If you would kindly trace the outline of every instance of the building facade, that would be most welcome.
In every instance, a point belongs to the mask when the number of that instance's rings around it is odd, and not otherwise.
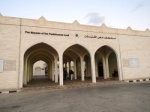
[[[64,85],[63,75],[63,71],[67,66],[72,69],[71,63],[73,63],[74,77],[75,79],[80,78],[83,82],[87,77],[91,78],[91,83],[96,83],[99,77],[106,79],[114,77],[121,81],[137,80],[146,79],[150,79],[150,32],[148,29],[145,31],[137,31],[133,30],[129,27],[125,29],[108,28],[106,25],[96,26],[82,25],[75,21],[72,23],[65,23],[49,21],[42,17],[37,20],[31,19],[8,17],[0,15],[0,90],[11,89],[20,89],[29,82],[30,82],[33,76],[33,66],[37,61],[41,60],[47,63],[48,71],[48,76],[51,80],[60,85]]]

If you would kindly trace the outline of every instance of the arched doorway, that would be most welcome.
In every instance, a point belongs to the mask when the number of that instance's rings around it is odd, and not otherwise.
[[[108,63],[109,67],[108,65],[109,69],[109,78],[114,78],[118,79],[118,72],[117,59],[116,54],[113,52],[111,52],[108,57]]]
[[[34,72],[33,72],[35,68],[34,69],[34,64],[39,61],[41,61],[45,62],[46,65],[42,65],[45,67],[40,68],[42,67],[36,68],[39,69],[41,68],[41,70],[43,69],[45,73],[45,75],[49,80],[50,81],[54,81],[56,80],[55,77],[54,69],[56,69],[55,66],[56,68],[55,64],[58,64],[55,62],[59,59],[57,58],[58,56],[57,51],[52,47],[47,44],[43,43],[39,43],[31,47],[25,52],[24,57],[24,70],[23,85],[27,85],[33,78],[34,74]],[[55,75],[57,75],[57,79],[58,78],[58,74]],[[58,83],[58,79],[57,80]]]
[[[90,55],[87,49],[84,47],[78,44],[74,44],[76,45],[73,45],[69,47],[65,50],[63,54],[63,58],[64,70],[67,69],[67,66],[69,70],[72,69],[74,73],[74,80],[77,79],[81,79],[83,81],[87,79],[88,78],[86,77],[91,78],[91,68]],[[71,62],[73,63],[71,66]],[[65,77],[64,75],[64,79],[66,79]],[[68,62],[68,67],[67,65]],[[67,74],[69,74],[68,72]]]
[[[118,68],[118,61],[116,53],[116,51],[110,47],[105,45],[105,46],[100,47],[96,52],[95,55],[95,62],[96,68],[95,66],[97,81],[99,80],[97,79],[119,79]]]
[[[43,76],[47,76],[48,72],[48,67],[47,63],[41,60],[37,61],[35,64],[34,62],[33,69],[33,76],[41,76],[39,75]]]

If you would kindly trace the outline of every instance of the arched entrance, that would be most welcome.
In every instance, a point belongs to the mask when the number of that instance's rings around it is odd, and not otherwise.
[[[35,71],[34,64],[39,61],[43,61],[47,64],[42,68],[41,67],[41,71],[43,68],[45,72],[45,76],[50,80],[48,81],[53,81],[58,82],[58,73],[54,72],[55,69],[57,69],[55,65],[57,64],[58,56],[58,54],[56,50],[52,47],[47,44],[43,43],[38,43],[40,44],[37,44],[31,47],[25,52],[24,57],[24,70],[23,85],[27,85],[27,83],[31,81],[33,79],[34,71],[33,73],[34,69]],[[54,75],[55,73],[56,75]],[[56,78],[54,77],[56,76]]]
[[[96,68],[95,66],[96,74],[97,79],[111,79],[109,78],[113,79],[111,78],[115,79],[119,79],[118,68],[118,61],[116,53],[116,51],[114,51],[111,47],[107,46],[103,46],[101,47],[96,51],[95,56],[95,62]]]
[[[90,55],[87,49],[80,45],[77,44],[73,45],[69,47],[64,51],[63,56],[63,66],[65,71],[66,69],[67,73],[67,78],[66,77],[64,74],[64,80],[65,80],[68,78],[70,81],[69,70],[73,70],[74,74],[73,80],[74,78],[74,80],[77,79],[81,79],[83,81],[87,79],[88,77],[88,79],[91,78],[91,66]],[[71,63],[72,61],[72,65]]]

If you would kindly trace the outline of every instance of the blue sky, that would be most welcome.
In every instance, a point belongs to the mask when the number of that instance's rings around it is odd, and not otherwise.
[[[104,23],[105,24],[109,27],[111,27],[125,29],[129,26],[133,29],[136,30],[144,30],[144,32],[147,28],[150,29],[150,0],[0,0],[0,13],[4,16],[10,16],[15,17],[28,18],[37,19],[43,16],[49,21],[55,21],[71,23],[75,20],[77,20],[80,24],[84,24],[91,25],[99,26]]]

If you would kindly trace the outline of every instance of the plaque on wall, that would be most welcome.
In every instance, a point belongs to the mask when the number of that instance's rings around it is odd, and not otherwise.
[[[139,65],[139,60],[136,58],[130,58],[129,61],[129,67],[133,68],[137,68],[141,65]]]
[[[4,60],[4,71],[15,71],[16,69],[16,60]]]
[[[0,60],[0,72],[3,72],[3,60]]]

